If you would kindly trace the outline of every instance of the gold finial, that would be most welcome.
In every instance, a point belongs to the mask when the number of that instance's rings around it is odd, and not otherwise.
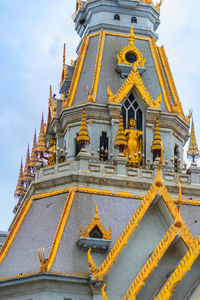
[[[40,128],[40,132],[37,145],[36,149],[37,153],[41,154],[40,155],[40,158],[45,158],[45,153],[47,153],[47,150],[45,138],[45,126],[43,117],[43,113],[42,115],[41,125]]]
[[[160,157],[161,149],[161,142],[162,144],[161,137],[159,124],[159,120],[157,116],[155,127],[154,136],[153,143],[151,148],[151,152],[154,154],[155,154],[156,157]]]
[[[79,133],[77,138],[77,142],[79,145],[80,143],[83,149],[85,146],[85,144],[90,144],[90,138],[88,132],[86,116],[85,105],[83,108],[82,119]]]
[[[52,85],[50,85],[50,89],[49,100],[49,106],[53,105],[52,104],[52,98],[53,100],[52,93]]]
[[[163,3],[163,0],[160,0],[160,2],[156,3],[155,7],[159,12]]]
[[[191,130],[190,141],[189,148],[187,152],[187,157],[190,159],[192,159],[192,164],[196,164],[195,160],[197,160],[199,158],[200,154],[200,152],[198,148],[195,132],[193,119],[192,118]]]
[[[178,197],[179,202],[177,208],[177,214],[175,220],[175,226],[179,228],[182,226],[182,219],[180,214],[180,210],[182,203],[182,190],[180,180],[178,181],[179,189],[179,199]]]
[[[102,288],[102,300],[109,300],[106,293],[106,284],[104,284]]]
[[[38,251],[38,256],[40,263],[40,271],[43,273],[47,272],[48,267],[47,262],[48,264],[48,259],[45,258],[45,253],[44,255],[45,249],[46,248],[39,248]]]
[[[133,24],[131,24],[131,26],[129,38],[128,41],[129,39],[130,46],[134,46],[135,38],[133,27]]]
[[[16,188],[14,195],[16,197],[20,197],[21,193],[24,191],[23,172],[23,162],[21,159],[20,170],[18,180]]]
[[[67,81],[67,73],[66,58],[66,45],[64,42],[63,55],[63,68],[61,78],[61,80],[60,86],[61,88],[63,83],[66,79]]]
[[[30,164],[29,164],[31,168],[33,168],[35,164],[38,160],[36,149],[37,145],[36,130],[35,128],[35,131],[33,141],[32,151],[31,153]]]
[[[119,125],[117,135],[115,142],[114,147],[119,149],[120,153],[123,153],[124,148],[127,148],[127,140],[125,134],[123,120],[123,116],[121,112],[120,116]]]
[[[30,177],[31,173],[30,172],[30,156],[29,147],[29,143],[28,146],[26,160],[25,166],[24,170],[23,177],[24,182],[28,182],[27,181]]]
[[[164,148],[161,140],[161,151],[159,164],[157,172],[157,176],[155,181],[155,185],[159,187],[161,187],[163,184],[161,173],[161,169],[163,162],[164,159],[163,158]]]

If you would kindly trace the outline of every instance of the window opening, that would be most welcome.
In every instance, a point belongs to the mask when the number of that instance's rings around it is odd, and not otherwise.
[[[108,159],[108,141],[107,132],[102,132],[102,134],[100,138],[100,160],[103,161],[107,161]]]
[[[174,150],[174,171],[177,172],[179,171],[179,167],[178,163],[179,157],[179,146],[177,145],[175,145]]]
[[[124,124],[124,128],[128,128],[128,123],[131,118],[134,118],[136,121],[136,129],[141,130],[142,130],[143,116],[142,111],[139,106],[132,92],[125,101],[122,107],[123,119]]]
[[[114,16],[114,20],[118,20],[119,22],[120,18],[120,15],[119,14],[115,14]]]
[[[102,233],[98,227],[97,224],[91,231],[89,234],[90,238],[102,239],[103,238],[103,234]]]
[[[131,19],[131,23],[137,23],[137,18],[136,17],[132,17]]]
[[[81,144],[78,144],[77,141],[78,133],[76,134],[75,143],[75,153],[76,157],[81,150]]]

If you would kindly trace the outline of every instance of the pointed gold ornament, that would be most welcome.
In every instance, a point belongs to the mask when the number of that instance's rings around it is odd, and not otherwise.
[[[187,152],[187,157],[190,159],[192,159],[192,164],[196,164],[195,160],[199,159],[200,153],[199,149],[198,148],[195,132],[193,118],[192,120],[191,128],[191,132],[190,139],[189,148]]]
[[[23,174],[23,163],[21,159],[20,170],[18,180],[16,188],[14,195],[16,197],[20,197],[21,193],[24,191],[24,187]]]
[[[80,129],[77,139],[77,143],[80,144],[81,144],[82,148],[84,148],[86,144],[90,144],[90,138],[88,132],[86,116],[85,106],[84,105],[82,116],[81,126]]]
[[[117,135],[115,142],[114,147],[119,149],[120,153],[123,153],[124,148],[127,148],[127,140],[125,134],[124,126],[123,121],[123,116],[121,112],[120,116],[119,125]]]

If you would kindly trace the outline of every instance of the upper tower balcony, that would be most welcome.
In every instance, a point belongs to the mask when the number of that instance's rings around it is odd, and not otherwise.
[[[75,29],[81,38],[85,34],[94,33],[98,31],[102,28],[106,31],[109,31],[121,33],[128,33],[130,30],[130,24],[133,23],[134,27],[134,31],[136,35],[146,36],[157,39],[158,37],[156,31],[160,23],[159,17],[160,15],[160,7],[161,3],[156,5],[153,4],[152,0],[89,0],[85,1],[77,0],[76,11],[74,15],[74,21],[76,25]]]

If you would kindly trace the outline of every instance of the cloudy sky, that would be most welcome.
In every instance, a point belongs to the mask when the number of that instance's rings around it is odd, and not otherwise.
[[[16,202],[13,196],[19,171],[20,158],[25,158],[28,143],[32,144],[32,139],[35,127],[38,133],[42,111],[47,118],[47,111],[49,91],[49,85],[53,84],[53,91],[58,94],[59,85],[62,67],[62,57],[63,43],[66,42],[67,58],[69,64],[72,59],[76,58],[75,49],[79,39],[76,34],[71,16],[74,12],[75,0],[0,0],[0,97],[1,101],[0,120],[0,139],[1,143],[0,154],[0,192],[0,230],[7,230],[13,216],[12,210]],[[196,132],[199,140],[200,134],[199,111],[199,97],[198,90],[200,82],[200,62],[199,57],[200,37],[199,16],[200,2],[195,0],[191,6],[191,1],[185,0],[164,0],[161,15],[161,25],[158,31],[160,36],[158,44],[164,44],[179,94],[186,112],[192,107],[194,114],[194,120],[196,124]]]

